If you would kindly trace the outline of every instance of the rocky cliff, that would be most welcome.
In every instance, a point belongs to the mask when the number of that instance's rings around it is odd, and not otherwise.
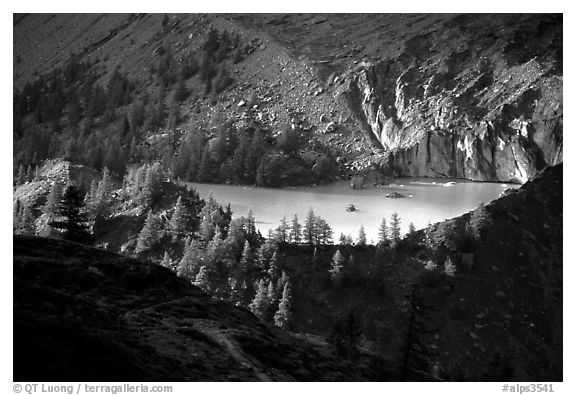
[[[133,96],[153,96],[159,91],[150,74],[167,48],[178,62],[203,46],[209,29],[236,34],[247,49],[246,57],[227,66],[233,82],[217,99],[201,93],[205,87],[195,76],[185,83],[193,93],[179,108],[183,121],[179,128],[182,133],[192,130],[214,130],[222,120],[229,119],[241,129],[250,117],[276,133],[286,126],[301,128],[309,144],[304,150],[329,152],[341,170],[341,176],[379,172],[384,175],[454,177],[485,181],[524,182],[546,165],[560,163],[563,158],[563,124],[562,15],[499,14],[495,15],[397,14],[273,14],[169,15],[163,23],[163,15],[16,15],[14,19],[14,80],[16,88],[63,65],[73,53],[78,60],[90,60],[96,67],[98,78],[103,85],[117,68],[128,75],[137,87]]]
[[[358,104],[358,114],[389,156],[386,167],[397,174],[407,176],[453,177],[484,181],[501,181],[524,182],[546,164],[555,164],[562,161],[562,17],[548,16],[460,16],[449,20],[439,27],[405,41],[401,53],[396,57],[376,62],[365,62],[351,72],[350,95]]]

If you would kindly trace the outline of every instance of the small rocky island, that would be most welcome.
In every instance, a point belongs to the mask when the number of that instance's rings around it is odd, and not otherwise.
[[[406,197],[402,194],[395,191],[390,193],[389,193],[385,196],[388,198],[404,198]]]

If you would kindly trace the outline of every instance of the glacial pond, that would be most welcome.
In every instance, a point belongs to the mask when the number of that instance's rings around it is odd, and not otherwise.
[[[363,189],[353,190],[347,181],[314,187],[268,188],[192,183],[187,184],[195,189],[205,199],[212,193],[215,199],[223,206],[230,202],[233,218],[246,215],[252,210],[257,227],[265,237],[269,230],[278,227],[283,216],[290,222],[295,213],[302,225],[310,207],[330,224],[334,232],[334,242],[337,243],[340,233],[349,234],[356,240],[360,226],[364,226],[368,242],[378,241],[378,231],[382,218],[386,218],[388,224],[392,213],[396,211],[401,219],[402,232],[406,234],[410,222],[414,223],[417,229],[425,227],[429,223],[433,223],[457,216],[472,210],[481,202],[487,203],[496,198],[506,189],[520,187],[513,184],[471,182],[464,180],[417,178],[399,178],[392,184],[385,186],[370,186]],[[396,192],[405,196],[404,198],[387,198],[386,194]],[[358,211],[349,212],[345,209],[352,203]]]

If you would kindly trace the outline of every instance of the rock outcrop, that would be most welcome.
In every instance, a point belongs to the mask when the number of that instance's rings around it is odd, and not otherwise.
[[[404,42],[402,51],[397,57],[376,62],[364,62],[350,73],[349,96],[356,104],[357,116],[362,119],[366,130],[375,137],[387,155],[386,168],[393,173],[404,176],[451,177],[483,181],[525,182],[544,166],[561,163],[563,148],[562,132],[563,122],[562,97],[562,28],[561,17],[550,16],[488,17],[459,16],[444,23],[441,28],[417,36]]]

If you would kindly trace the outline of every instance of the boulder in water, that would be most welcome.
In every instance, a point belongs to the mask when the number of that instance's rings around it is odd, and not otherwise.
[[[385,196],[388,198],[404,198],[405,196],[395,191],[390,193],[389,193]]]

